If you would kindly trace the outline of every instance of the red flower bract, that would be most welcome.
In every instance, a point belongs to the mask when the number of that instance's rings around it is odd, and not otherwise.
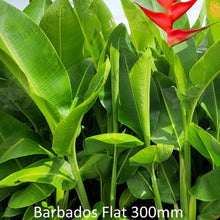
[[[168,13],[158,12],[154,12],[143,7],[137,3],[135,1],[135,4],[139,6],[144,13],[157,25],[167,33],[167,40],[169,47],[172,47],[190,38],[197,33],[205,29],[211,25],[207,26],[201,28],[189,30],[173,29],[173,23],[182,16],[194,5],[197,0],[192,0],[185,2],[180,2],[176,3],[177,0],[157,0],[158,2]]]
[[[169,11],[169,7],[178,0],[157,0],[160,5],[167,11]]]
[[[154,12],[143,7],[137,3],[135,1],[135,4],[139,6],[146,15],[156,24],[166,32],[167,32],[172,29],[172,19],[168,14],[161,12]]]

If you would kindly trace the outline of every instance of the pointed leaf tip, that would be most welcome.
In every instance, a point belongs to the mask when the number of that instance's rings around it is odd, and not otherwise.
[[[171,16],[168,15],[168,14],[161,12],[154,12],[143,7],[139,4],[135,2],[134,3],[138,6],[139,6],[144,13],[156,24],[166,32],[166,33],[172,29],[172,20]]]
[[[169,10],[169,14],[172,18],[172,20],[173,22],[180,18],[182,16],[194,5],[197,0],[189,0],[191,1],[183,2],[179,2],[174,4],[170,6]]]
[[[174,29],[168,32],[168,39],[167,37],[168,44],[170,48],[182,42],[187,40],[192,37],[199,32],[207,28],[212,25],[210,25],[196,29],[184,30],[178,29]]]

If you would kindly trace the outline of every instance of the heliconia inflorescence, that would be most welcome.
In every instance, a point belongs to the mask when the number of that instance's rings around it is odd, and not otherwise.
[[[185,2],[177,2],[177,0],[157,0],[160,5],[167,11],[167,13],[161,12],[155,12],[147,9],[143,7],[139,4],[135,2],[135,4],[139,6],[146,15],[157,25],[167,33],[167,40],[169,47],[172,47],[190,38],[197,33],[205,29],[210,26],[210,25],[196,29],[185,30],[177,29],[173,29],[173,23],[186,13],[194,4],[197,0],[192,0]]]

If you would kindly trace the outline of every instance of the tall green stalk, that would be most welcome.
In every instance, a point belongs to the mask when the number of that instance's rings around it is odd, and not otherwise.
[[[152,163],[152,172],[151,170],[152,174],[151,172],[152,185],[154,193],[155,199],[156,208],[159,210],[163,210],[163,208],[160,195],[159,191],[156,177],[155,172],[154,163]],[[159,216],[159,220],[165,220],[165,218],[161,216]]]
[[[76,145],[75,147],[76,141],[76,134],[73,139],[72,146],[72,150],[71,155],[67,158],[69,158],[69,162],[70,162],[74,178],[75,178],[76,184],[76,191],[83,209],[91,209],[90,206],[86,191],[84,186],[83,181],[81,177],[79,168],[76,155]]]
[[[110,49],[110,58],[112,67],[111,68],[111,79],[112,99],[112,113],[113,129],[113,133],[118,133],[118,111],[119,91],[119,55],[120,57],[119,51],[112,47]],[[117,147],[115,144],[114,147],[113,163],[112,172],[111,188],[110,197],[110,206],[112,206],[113,210],[115,207],[116,193],[117,181],[116,183],[117,177]]]

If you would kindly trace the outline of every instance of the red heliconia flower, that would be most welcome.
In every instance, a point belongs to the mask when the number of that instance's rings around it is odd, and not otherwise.
[[[181,2],[175,3],[171,5],[168,12],[171,17],[172,17],[173,21],[173,22],[180,18],[182,16],[194,5],[197,0],[190,0],[192,1],[185,2]]]
[[[172,47],[190,38],[196,34],[200,31],[201,31],[209,27],[211,25],[207,26],[201,28],[188,30],[174,29],[168,32],[168,37],[167,39],[169,47]]]
[[[173,23],[182,16],[194,5],[197,0],[190,0],[186,2],[175,2],[178,0],[157,0],[158,2],[168,13],[158,12],[154,12],[143,7],[137,3],[135,1],[135,4],[139,6],[142,10],[152,21],[166,32],[168,37],[167,39],[168,43],[169,46],[172,47],[188,39],[200,31],[204,30],[205,29],[211,25],[208,26],[192,30],[187,30],[173,29]]]
[[[171,5],[177,1],[178,0],[157,0],[160,5],[168,12]]]
[[[172,22],[171,18],[168,14],[161,12],[154,12],[143,7],[137,3],[135,1],[135,4],[139,6],[146,15],[156,24],[166,32],[167,32],[172,29]]]

